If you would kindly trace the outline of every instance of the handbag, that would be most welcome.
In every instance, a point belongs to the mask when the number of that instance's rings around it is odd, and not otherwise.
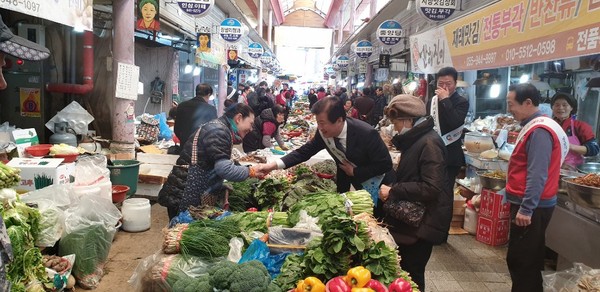
[[[425,205],[419,202],[414,202],[403,200],[388,200],[382,205],[386,215],[390,216],[395,219],[399,220],[413,227],[419,227],[425,213]]]
[[[141,118],[141,123],[137,126],[136,131],[137,138],[140,144],[151,144],[157,142],[160,131],[159,126],[159,120],[154,117],[150,115],[143,115]]]

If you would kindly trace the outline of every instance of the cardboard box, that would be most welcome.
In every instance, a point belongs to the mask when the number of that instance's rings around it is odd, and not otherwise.
[[[510,216],[510,203],[507,202],[502,204],[503,196],[492,191],[487,189],[483,189],[481,193],[481,201],[479,213],[479,217],[485,217],[489,219],[508,219]]]
[[[479,215],[477,223],[476,240],[486,244],[494,246],[506,244],[508,242],[510,226],[509,219],[491,219],[480,216]]]
[[[27,192],[42,188],[52,184],[65,184],[70,183],[72,174],[73,174],[75,168],[73,163],[61,164],[63,160],[62,158],[45,158],[41,159],[19,158],[13,158],[7,165],[21,170],[21,183],[14,188],[20,193]]]
[[[35,129],[33,127],[29,129],[20,129],[12,131],[12,136],[14,141],[17,146],[17,150],[20,157],[26,157],[25,152],[25,148],[30,146],[39,144],[39,140]]]

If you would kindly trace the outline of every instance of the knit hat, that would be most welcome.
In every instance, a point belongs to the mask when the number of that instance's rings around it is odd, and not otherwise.
[[[426,110],[425,105],[422,100],[414,96],[407,94],[402,94],[394,97],[386,108],[385,110],[385,114],[389,119],[393,119],[410,118],[422,117],[426,115]]]
[[[42,60],[48,58],[50,54],[49,50],[47,48],[18,36],[15,36],[2,20],[0,15],[0,51],[5,53],[22,59],[36,61]]]

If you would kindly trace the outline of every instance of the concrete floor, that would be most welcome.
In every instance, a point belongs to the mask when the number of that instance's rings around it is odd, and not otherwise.
[[[476,241],[473,235],[450,235],[447,244],[434,247],[433,253],[427,267],[426,276],[426,291],[510,291],[511,282],[505,262],[506,246],[492,247]],[[150,230],[138,233],[118,232],[113,243],[109,256],[109,260],[105,267],[105,275],[96,291],[114,292],[119,291],[133,291],[127,282],[133,273],[139,262],[146,257],[153,254],[161,249],[163,239],[161,230],[166,226],[168,217],[166,209],[155,203],[152,207],[152,224]]]

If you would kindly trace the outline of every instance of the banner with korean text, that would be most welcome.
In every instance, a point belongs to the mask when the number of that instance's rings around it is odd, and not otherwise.
[[[533,63],[600,53],[600,0],[503,0],[443,26],[445,36],[444,40],[447,45],[451,59],[446,64],[454,66],[458,71],[475,70]],[[413,42],[433,42],[426,33],[411,37],[411,53],[415,59]],[[422,43],[419,52],[436,51],[430,46],[424,50]]]
[[[78,0],[15,0],[10,1],[6,0],[0,0],[0,8],[6,9],[41,18],[56,22],[73,27],[90,31],[93,29],[93,5],[92,1]]]

